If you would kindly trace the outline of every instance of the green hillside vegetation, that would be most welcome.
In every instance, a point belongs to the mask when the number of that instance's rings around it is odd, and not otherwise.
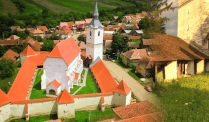
[[[0,1],[0,16],[2,14],[3,10],[3,4],[1,0]]]
[[[121,4],[126,5],[134,6],[134,4],[132,4],[132,3],[119,0],[105,0],[108,1]]]
[[[43,10],[37,6],[32,4],[28,2],[25,2],[25,7],[26,5],[25,12],[23,14],[27,15],[32,14],[36,14],[41,12]]]

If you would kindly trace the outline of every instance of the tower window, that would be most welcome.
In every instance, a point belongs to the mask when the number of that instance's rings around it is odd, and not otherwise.
[[[189,24],[188,27],[187,32],[189,29]]]
[[[90,37],[92,35],[90,30]]]
[[[188,15],[189,13],[189,8],[188,10]]]
[[[98,33],[98,36],[100,36],[100,30]]]

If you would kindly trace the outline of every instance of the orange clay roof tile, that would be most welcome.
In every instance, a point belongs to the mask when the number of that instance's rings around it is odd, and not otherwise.
[[[122,80],[116,88],[115,90],[114,88],[114,92],[121,93],[119,94],[128,95],[130,93],[131,89],[131,88],[128,87],[126,83]]]
[[[10,103],[10,101],[8,95],[6,95],[0,88],[0,106],[2,106],[8,103]]]
[[[16,61],[15,56],[18,57],[19,57],[19,54],[10,49],[5,53],[4,54],[1,58],[4,58],[9,59],[15,61],[15,59]]]
[[[74,60],[81,50],[80,49],[73,38],[74,37],[69,37],[71,38],[66,39],[63,41],[57,44],[50,54],[49,53],[49,57],[56,57],[63,58],[64,60],[68,65]]]
[[[69,94],[71,93],[67,93],[69,92],[65,89],[57,98],[57,103],[59,104],[70,103],[74,103],[74,98]]]
[[[103,95],[101,98],[102,102],[105,102],[104,97]]]
[[[79,73],[75,73],[75,78],[77,81],[79,74]]]
[[[48,87],[51,83],[52,84],[57,88],[58,88],[62,85],[55,79],[47,85]]]
[[[37,53],[28,45],[20,54],[28,56],[29,55],[33,55]]]

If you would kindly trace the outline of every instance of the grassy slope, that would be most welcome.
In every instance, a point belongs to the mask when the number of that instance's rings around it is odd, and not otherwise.
[[[19,70],[17,66],[20,64],[20,61],[19,61],[15,63],[15,69],[12,76],[8,78],[2,79],[0,79],[0,89],[6,93],[7,93],[9,89],[7,89],[8,85],[8,81],[9,82],[12,84],[14,81]]]
[[[31,99],[35,99],[46,98],[50,98],[46,96],[45,90],[42,91],[41,88],[41,76],[43,72],[43,70],[39,69],[37,74],[36,78],[32,91],[30,98]]]
[[[87,74],[86,82],[86,86],[81,89],[76,95],[85,94],[98,93],[97,89],[91,76],[89,72]]]
[[[127,2],[120,0],[105,0],[108,1],[121,4],[126,5],[134,6],[135,5],[129,2]]]
[[[72,1],[66,0],[47,0],[58,5],[66,7],[72,10],[85,13],[88,12],[93,11],[94,7],[94,1],[90,0],[70,0]],[[98,1],[99,10],[110,9],[116,8],[116,6],[108,5],[103,3],[99,3]]]
[[[84,68],[81,74],[81,83],[83,83],[82,76],[83,76],[85,72]]]
[[[209,121],[209,102],[208,98],[209,94],[209,82],[208,80],[209,76],[205,75],[197,75],[192,77],[179,79],[176,83],[163,83],[165,82],[160,83],[161,94],[157,94],[160,96],[161,101],[163,104],[162,108],[167,115],[166,117],[167,121]]]
[[[23,1],[26,7],[24,14],[28,15],[31,14],[36,14],[41,12],[43,10],[41,9],[35,5],[32,4],[24,0],[20,0]]]
[[[72,88],[70,94],[72,94],[80,88],[82,86],[75,86],[74,84],[73,89]]]

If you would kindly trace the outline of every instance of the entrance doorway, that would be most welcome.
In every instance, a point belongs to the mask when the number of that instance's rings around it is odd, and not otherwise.
[[[56,93],[52,88],[50,91],[49,89],[49,94],[52,95],[56,95]]]

